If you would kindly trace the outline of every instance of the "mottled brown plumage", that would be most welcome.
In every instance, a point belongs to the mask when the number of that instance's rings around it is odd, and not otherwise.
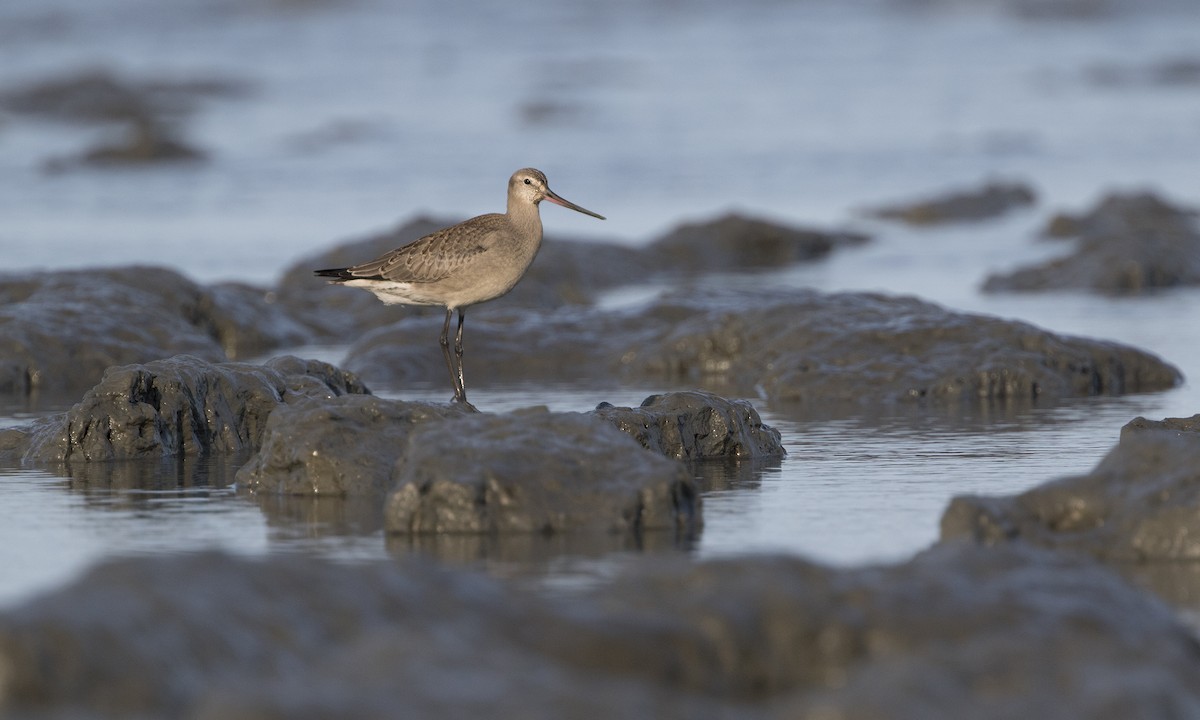
[[[330,278],[332,282],[369,290],[387,304],[438,305],[446,307],[447,311],[440,342],[455,390],[455,400],[466,402],[462,365],[462,333],[465,307],[497,298],[509,292],[526,272],[540,248],[542,237],[539,204],[543,199],[598,218],[604,217],[562,199],[550,190],[545,175],[532,167],[513,173],[508,186],[507,212],[482,215],[423,237],[371,261],[355,266],[314,271],[317,276]],[[458,321],[454,359],[450,354],[448,337],[451,317],[457,309]]]

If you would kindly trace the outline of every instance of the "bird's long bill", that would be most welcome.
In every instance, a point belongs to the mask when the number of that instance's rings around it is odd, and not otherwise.
[[[602,220],[606,219],[605,217],[596,213],[581,207],[562,198],[547,188],[545,199],[562,206],[576,211],[585,214],[595,217]]]

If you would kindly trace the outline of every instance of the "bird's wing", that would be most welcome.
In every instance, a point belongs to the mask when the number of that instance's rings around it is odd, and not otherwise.
[[[496,240],[495,232],[504,216],[499,214],[480,216],[456,225],[437,231],[392,251],[375,260],[345,269],[354,278],[420,283],[434,282],[446,278],[490,247]]]

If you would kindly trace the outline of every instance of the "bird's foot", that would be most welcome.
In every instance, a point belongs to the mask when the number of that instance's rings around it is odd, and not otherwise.
[[[464,395],[456,395],[451,399],[451,404],[456,405],[461,405],[471,412],[478,413],[479,411],[474,405],[467,400],[464,393]]]

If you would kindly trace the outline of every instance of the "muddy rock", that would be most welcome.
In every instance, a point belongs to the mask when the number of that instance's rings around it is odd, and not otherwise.
[[[657,269],[644,250],[612,242],[559,239],[547,236],[533,264],[517,286],[502,302],[511,306],[542,309],[549,314],[564,306],[589,305],[596,302],[602,292],[622,286],[646,281],[654,275]]]
[[[743,291],[706,288],[672,292],[648,307],[608,311],[582,308],[553,314],[480,311],[468,319],[465,340],[467,385],[479,386],[497,382],[574,382],[584,379],[696,386],[725,395],[764,396],[771,401],[825,405],[832,403],[963,402],[998,401],[1026,403],[1069,397],[1155,391],[1174,387],[1181,379],[1178,370],[1151,354],[1115,343],[1057,335],[1024,323],[950,311],[915,298],[863,293],[824,294],[812,291]],[[350,348],[344,365],[374,385],[397,386],[413,382],[448,383],[437,339],[440,322],[414,319],[375,331]]]
[[[953,499],[940,522],[943,540],[965,538],[988,545],[1018,540],[1040,546],[1086,553],[1107,561],[1129,562],[1200,559],[1200,436],[1199,417],[1152,422],[1139,418],[1123,428],[1120,442],[1089,474],[1056,480],[1011,497],[964,496]]]
[[[258,448],[268,416],[281,404],[309,397],[324,397],[368,391],[355,376],[321,362],[288,357],[276,358],[261,366],[242,363],[213,363],[187,355],[136,365],[113,367],[70,411],[38,423],[25,434],[29,443],[23,459],[36,462],[71,462],[235,452]]]
[[[1200,702],[1200,693],[1193,684],[1200,647],[1169,609],[1094,563],[1014,546],[995,552],[961,546],[939,548],[892,567],[834,570],[789,558],[741,559],[627,573],[595,594],[615,614],[566,636],[557,634],[542,641],[598,671],[620,671],[746,702],[769,698],[770,717],[906,718],[1007,717],[1015,716],[1117,718],[1152,698],[1183,716]],[[632,648],[605,629],[610,620],[652,628],[655,608],[670,607],[674,622]],[[1123,614],[1144,607],[1148,631],[1167,640],[1164,656],[1140,644]],[[1144,662],[1164,671],[1159,682],[1144,684],[1129,676]],[[698,644],[688,628],[706,627],[705,639]],[[1110,676],[1115,683],[1099,687],[1086,679]],[[666,655],[649,650],[654,642],[674,650]]]
[[[49,171],[62,171],[83,165],[103,167],[141,165],[163,162],[193,161],[203,159],[206,153],[179,139],[181,120],[193,112],[202,99],[244,95],[247,87],[242,83],[226,79],[203,78],[190,80],[135,80],[119,77],[105,70],[84,70],[10,89],[0,94],[0,107],[16,114],[75,123],[96,124],[121,124],[126,131],[122,139],[114,143],[100,145],[75,156],[48,159],[45,165]]]
[[[896,4],[926,12],[937,10],[949,11],[955,14],[962,13],[964,9],[981,9],[991,12],[999,12],[1011,15],[1025,21],[1047,21],[1051,22],[1076,21],[1090,21],[1129,14],[1135,15],[1166,10],[1174,12],[1180,6],[1172,0],[966,0],[896,0]]]
[[[74,397],[96,383],[108,367],[148,361],[185,353],[214,362],[304,342],[313,335],[268,302],[265,295],[240,286],[218,286],[209,290],[166,268],[132,266],[28,275],[0,275],[0,392],[19,395],[38,393]]]
[[[551,310],[505,308],[490,304],[468,309],[464,337],[464,371],[468,387],[499,383],[521,383],[540,384],[551,382],[607,381],[622,374],[620,348],[642,334],[660,332],[662,323],[642,317],[639,313],[599,311],[593,308],[567,307]],[[440,318],[413,317],[367,332],[350,347],[342,364],[379,386],[400,389],[412,384],[444,386],[450,394],[449,379],[438,341],[442,326]]]
[[[214,361],[226,359],[218,341],[195,322],[203,291],[176,273],[159,268],[134,268],[76,271],[31,276],[7,275],[0,279],[0,390],[12,394],[50,393],[75,394],[95,384],[109,366],[152,360],[183,353]]]
[[[289,556],[250,560],[214,554],[120,560],[100,565],[70,586],[0,614],[0,662],[7,670],[0,691],[0,708],[13,716],[390,717],[402,706],[406,717],[598,717],[731,718],[836,717],[938,720],[964,717],[1123,720],[1151,707],[1155,717],[1188,719],[1200,712],[1200,646],[1166,606],[1095,563],[1017,545],[986,550],[962,544],[934,549],[898,566],[846,570],[827,568],[794,558],[761,556],[694,564],[680,557],[632,564],[601,585],[546,596],[498,580],[417,561],[353,565]]]
[[[48,172],[61,172],[84,166],[104,167],[121,166],[129,167],[156,164],[164,162],[194,162],[206,159],[206,153],[192,146],[178,137],[177,130],[161,122],[150,120],[140,120],[133,123],[121,137],[113,141],[103,142],[77,155],[52,158],[43,163]]]
[[[837,248],[862,244],[868,241],[867,236],[853,232],[820,230],[787,226],[734,213],[701,223],[685,223],[650,244],[646,252],[650,264],[661,272],[674,274],[739,270],[774,269],[793,263],[817,260],[826,256]]]
[[[207,286],[197,304],[196,313],[197,322],[208,334],[216,339],[230,359],[243,360],[262,355],[281,348],[288,348],[310,343],[316,339],[314,332],[280,305],[274,293],[256,286],[234,282],[226,282]]]
[[[414,428],[392,472],[393,488],[387,499],[386,522],[389,532],[403,534],[446,533],[557,533],[571,531],[596,531],[625,534],[653,530],[673,530],[689,535],[700,526],[700,497],[691,477],[683,465],[646,449],[599,417],[578,414],[531,411],[506,415],[475,415]]]
[[[1075,251],[1070,255],[1008,273],[988,276],[983,289],[990,292],[1035,291],[1078,289],[1117,295],[1137,294],[1159,288],[1200,284],[1200,234],[1194,210],[1174,206],[1151,193],[1109,195],[1088,212],[1078,216],[1061,215],[1051,219],[1044,234],[1051,237],[1075,237]]]
[[[1189,418],[1167,418],[1160,421],[1150,420],[1139,416],[1121,428],[1121,440],[1124,441],[1127,437],[1141,433],[1162,433],[1181,436],[1185,433],[1200,433],[1200,413]]]
[[[190,80],[136,80],[120,77],[103,69],[90,69],[45,79],[9,89],[0,94],[0,106],[14,113],[63,121],[88,123],[123,121],[140,121],[150,117],[177,117],[192,111],[199,100],[206,98],[244,96],[248,91],[246,84],[226,78],[198,78]]]
[[[1150,354],[1115,343],[1060,336],[1020,322],[950,311],[915,298],[862,293],[798,293],[736,298],[708,292],[706,311],[673,325],[647,343],[627,349],[622,358],[625,368],[643,375],[751,389],[759,387],[773,401],[812,403],[1007,401],[1021,403],[1066,397],[1151,391],[1174,387],[1180,380],[1179,371]],[[750,311],[730,311],[732,307],[754,308]]]
[[[73,122],[105,122],[135,120],[154,114],[154,103],[144,93],[104,71],[86,71],[78,74],[49,79],[5,91],[0,97],[0,105],[11,112]]]
[[[882,207],[866,211],[867,215],[883,219],[900,221],[912,225],[931,225],[955,222],[974,222],[995,218],[1015,209],[1033,205],[1036,201],[1036,193],[1027,185],[1016,183],[990,183],[981,188],[910,203]]]
[[[260,450],[237,474],[238,487],[251,492],[331,496],[377,494],[381,496],[388,488],[388,481],[393,464],[404,450],[406,440],[414,428],[424,423],[465,414],[468,410],[462,404],[440,405],[384,399],[367,395],[345,395],[300,402],[274,410],[266,422]]]
[[[723,458],[753,458],[781,456],[785,454],[779,431],[764,424],[753,406],[746,400],[730,400],[702,391],[690,391],[648,396],[638,408],[616,407],[608,403],[601,403],[594,413],[636,439],[643,447],[680,460]]]
[[[1174,58],[1158,61],[1142,66],[1126,66],[1107,64],[1096,65],[1087,69],[1086,76],[1092,82],[1098,85],[1120,89],[1147,86],[1151,87],[1186,88],[1200,86],[1200,57],[1179,56]]]

